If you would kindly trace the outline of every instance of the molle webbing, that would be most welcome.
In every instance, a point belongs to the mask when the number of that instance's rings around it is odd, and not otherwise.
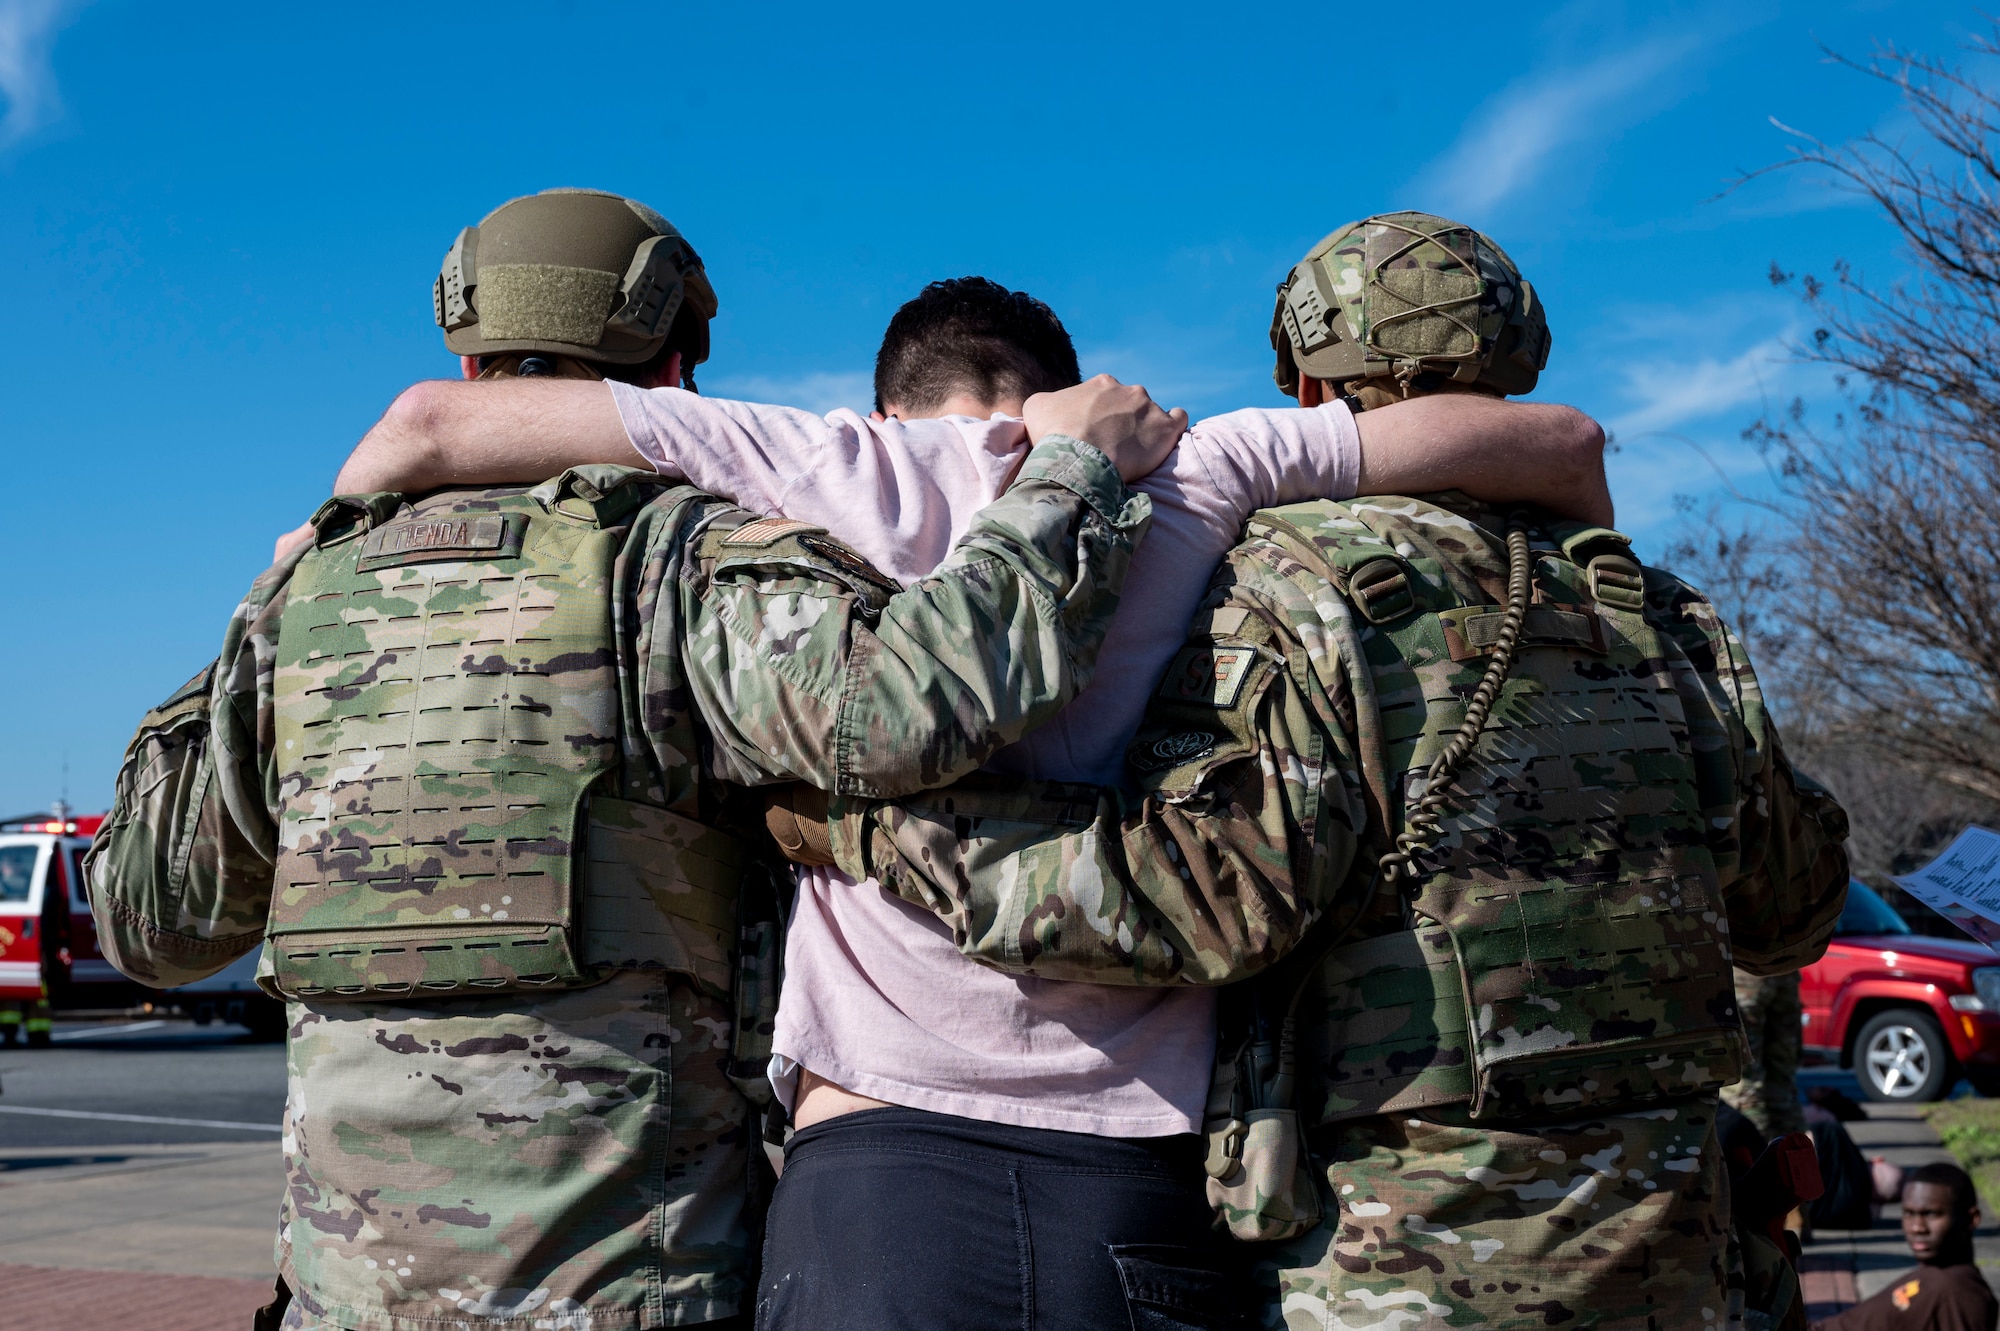
[[[1469,1042],[1469,1026],[1458,966],[1447,931],[1435,928],[1394,933],[1338,948],[1322,963],[1312,983],[1318,992],[1307,995],[1309,1027],[1319,1018],[1341,1033],[1325,1059],[1326,1098],[1319,1122],[1471,1101],[1474,1089]]]
[[[320,512],[320,547],[298,566],[282,622],[273,685],[282,815],[265,969],[272,987],[288,996],[332,1000],[539,990],[590,983],[613,964],[666,964],[725,987],[740,850],[724,836],[658,810],[592,795],[619,766],[619,687],[610,575],[626,529],[612,525],[643,500],[642,473],[622,468],[581,468],[533,491],[446,492],[409,505],[337,499]],[[584,876],[602,886],[603,901],[581,900]],[[648,858],[619,864],[626,849]]]
[[[723,995],[730,991],[732,954],[736,941],[738,900],[746,859],[745,845],[734,836],[660,808],[597,796],[591,799],[583,901],[585,962],[594,969],[659,968],[688,975]]]
[[[1742,1059],[1726,932],[1687,720],[1660,636],[1642,614],[1643,577],[1617,533],[1552,523],[1533,535],[1535,599],[1524,619],[1519,656],[1412,865],[1414,882],[1401,888],[1410,933],[1352,943],[1333,953],[1303,992],[1299,1022],[1313,1048],[1305,1081],[1325,1095],[1304,1105],[1312,1122],[1464,1101],[1479,1120],[1552,1112],[1612,1112],[1733,1082]],[[1466,518],[1421,500],[1306,504],[1259,514],[1250,529],[1356,600],[1355,575],[1374,561],[1394,559],[1412,591],[1401,614],[1375,613],[1341,651],[1360,654],[1373,687],[1357,699],[1375,717],[1364,765],[1389,776],[1391,838],[1400,834],[1427,792],[1423,773],[1461,725],[1496,638],[1502,608],[1486,602],[1469,570],[1497,568],[1489,537],[1468,543]]]
[[[1308,1026],[1339,1032],[1321,1060],[1323,1100],[1309,1121],[1317,1123],[1475,1102],[1477,1097],[1471,1011],[1491,1020],[1491,1006],[1467,1006],[1464,974],[1449,930],[1433,926],[1376,937],[1332,952],[1313,977]],[[1644,1101],[1713,1090],[1734,1079],[1735,1049],[1725,1034],[1712,1030],[1656,1037],[1640,1047],[1621,1047],[1628,1032],[1608,1022],[1606,1040],[1532,1052],[1521,1071],[1489,1057],[1489,1093],[1497,1116],[1568,1111],[1607,1100],[1643,1107]],[[1641,982],[1626,1010],[1663,1000],[1657,985]],[[1699,979],[1688,967],[1681,984]],[[1486,1045],[1499,1044],[1487,1030]]]

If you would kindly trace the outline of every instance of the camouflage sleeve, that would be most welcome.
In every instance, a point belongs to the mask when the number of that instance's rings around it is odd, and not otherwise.
[[[1679,580],[1648,569],[1648,615],[1684,652],[1677,667],[1677,688],[1686,706],[1718,877],[1722,887],[1734,964],[1759,977],[1795,971],[1821,957],[1844,908],[1849,876],[1846,813],[1826,790],[1791,767],[1749,659],[1740,641],[1701,594]]]
[[[219,658],[145,717],[127,751],[117,780],[114,804],[92,845],[87,866],[93,913],[104,954],[123,974],[160,988],[213,975],[262,939],[271,891],[275,840],[273,768],[269,760],[271,663],[293,558],[262,575],[234,614]]]
[[[1325,632],[1305,636],[1313,645],[1288,660],[1271,625],[1287,615],[1315,613],[1289,586],[1265,582],[1268,598],[1237,579],[1258,572],[1232,559],[1151,701],[1128,758],[1135,785],[1127,792],[974,777],[949,789],[887,803],[835,800],[832,837],[840,867],[858,877],[869,876],[949,923],[962,952],[997,968],[1046,978],[1123,984],[1226,983],[1252,975],[1277,960],[1300,938],[1348,882],[1367,813],[1350,734],[1340,717],[1352,710],[1345,675]]]
[[[1060,709],[1087,681],[1134,548],[1150,522],[1150,501],[1125,489],[1108,458],[1087,444],[1057,436],[1034,449],[1012,489],[981,511],[943,566],[907,590],[887,582],[847,548],[807,525],[769,519],[715,527],[700,539],[679,582],[678,608],[686,684],[709,736],[708,767],[718,778],[750,786],[797,779],[840,794],[894,795],[951,782]]]

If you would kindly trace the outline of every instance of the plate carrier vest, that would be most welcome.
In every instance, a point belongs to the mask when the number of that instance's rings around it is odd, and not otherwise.
[[[319,545],[296,568],[283,614],[273,688],[282,816],[262,983],[281,996],[315,1002],[444,998],[572,988],[636,966],[682,972],[726,996],[739,943],[753,989],[775,958],[774,938],[737,937],[747,849],[736,837],[662,805],[658,778],[635,758],[638,699],[621,676],[616,622],[629,569],[619,562],[639,509],[674,530],[703,498],[689,489],[665,494],[651,472],[591,465],[529,490],[448,491],[411,501],[397,494],[334,498],[315,515]],[[693,733],[692,717],[647,718],[645,724]],[[691,771],[670,775],[665,788],[691,792],[699,786]],[[769,1006],[774,994],[749,995],[753,1010]]]
[[[1400,886],[1405,929],[1333,947],[1305,977],[1299,1016],[1311,1053],[1300,1081],[1322,1097],[1303,1106],[1308,1124],[1444,1106],[1467,1106],[1473,1122],[1633,1111],[1662,1100],[1715,1090],[1738,1079],[1744,1055],[1721,899],[1686,708],[1660,635],[1644,618],[1645,580],[1624,536],[1605,529],[1548,521],[1529,531],[1534,585],[1512,671]],[[1364,657],[1355,706],[1372,708],[1379,751],[1362,762],[1388,774],[1391,832],[1402,836],[1430,765],[1461,725],[1504,619],[1453,547],[1464,540],[1466,518],[1424,502],[1387,537],[1369,524],[1381,509],[1322,501],[1260,513],[1247,534],[1282,548],[1302,586],[1334,584],[1353,611]],[[1348,681],[1318,681],[1328,697]]]

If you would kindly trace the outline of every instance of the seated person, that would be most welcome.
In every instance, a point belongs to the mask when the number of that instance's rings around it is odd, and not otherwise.
[[[2000,1324],[2000,1303],[1973,1260],[1973,1236],[1981,1217],[1974,1185],[1964,1169],[1948,1163],[1932,1163],[1908,1172],[1902,1191],[1902,1228],[1918,1267],[1876,1295],[1834,1317],[1813,1324],[1814,1331],[1992,1331]]]

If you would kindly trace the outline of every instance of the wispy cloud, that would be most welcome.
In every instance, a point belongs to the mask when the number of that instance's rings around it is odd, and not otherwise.
[[[56,30],[81,7],[79,0],[0,0],[0,151],[10,147],[56,117],[60,110],[60,100],[49,56]]]
[[[1771,337],[1728,359],[1703,358],[1676,364],[1648,360],[1625,368],[1626,396],[1633,405],[1613,419],[1611,428],[1620,438],[1671,430],[1727,413],[1734,413],[1768,398],[1796,366],[1791,362],[1787,336]]]
[[[1653,547],[1680,534],[1686,520],[1675,499],[1767,495],[1772,483],[1767,456],[1743,435],[1744,427],[1767,410],[1779,409],[1795,395],[1817,401],[1829,388],[1821,371],[1796,359],[1793,348],[1803,333],[1795,298],[1763,286],[1712,292],[1667,304],[1634,304],[1605,311],[1592,327],[1556,343],[1571,348],[1553,397],[1577,401],[1604,422],[1619,444],[1607,461],[1621,529]]]
[[[742,375],[722,377],[701,384],[702,391],[721,397],[799,407],[822,415],[845,406],[864,413],[873,406],[873,374],[860,371],[849,372],[806,372],[794,375]]]
[[[1483,216],[1535,181],[1560,148],[1616,131],[1646,109],[1646,88],[1698,49],[1703,42],[1690,34],[1672,38],[1655,38],[1580,66],[1540,71],[1516,82],[1480,108],[1454,145],[1421,173],[1411,190],[1423,206],[1458,216]]]

